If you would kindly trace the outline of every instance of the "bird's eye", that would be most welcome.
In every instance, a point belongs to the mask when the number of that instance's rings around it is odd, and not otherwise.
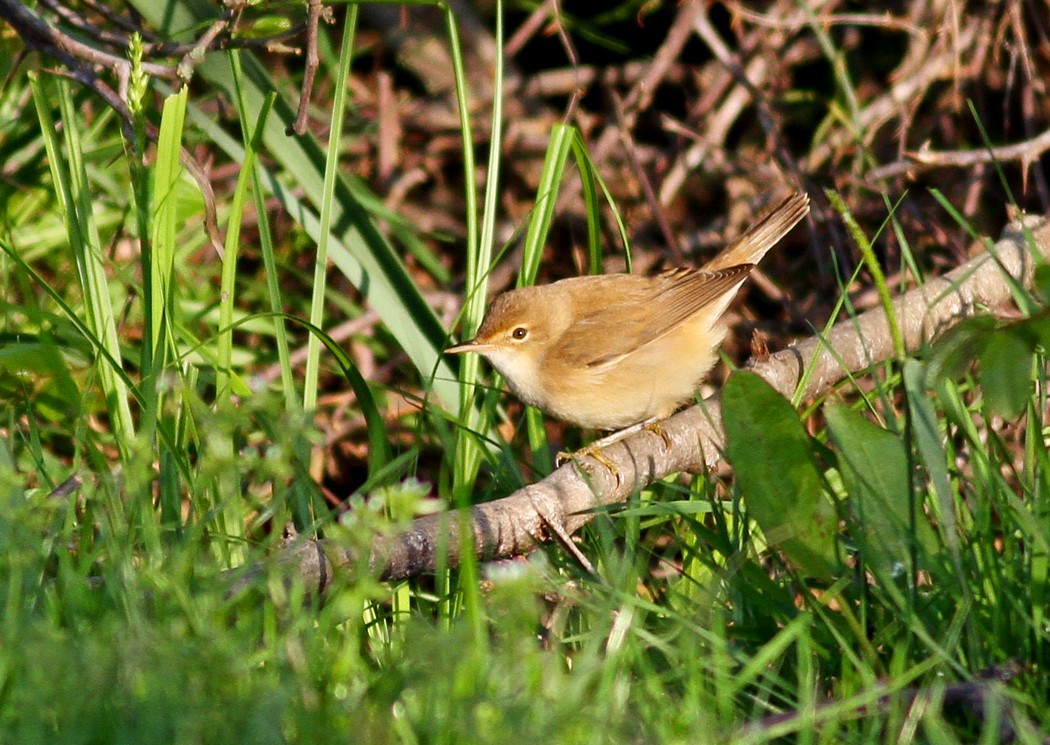
[[[525,327],[516,327],[512,332],[512,337],[517,340],[522,340],[527,336],[528,332]]]

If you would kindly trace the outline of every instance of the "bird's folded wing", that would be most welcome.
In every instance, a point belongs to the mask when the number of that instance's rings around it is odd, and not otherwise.
[[[691,269],[670,270],[659,277],[662,282],[642,297],[612,298],[608,304],[579,319],[556,353],[558,358],[571,364],[594,368],[611,365],[660,338],[725,295],[742,282],[754,265],[746,264],[710,272]],[[595,344],[580,344],[580,339],[595,339]]]

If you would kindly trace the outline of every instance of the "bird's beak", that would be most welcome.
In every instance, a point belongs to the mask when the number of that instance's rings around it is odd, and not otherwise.
[[[476,340],[472,339],[450,347],[445,350],[445,353],[450,354],[460,354],[472,351],[476,353],[488,345],[478,344]]]

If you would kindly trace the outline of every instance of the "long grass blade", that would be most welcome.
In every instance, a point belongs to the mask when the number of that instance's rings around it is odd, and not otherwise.
[[[30,83],[46,148],[54,186],[63,209],[88,319],[87,327],[108,355],[98,363],[100,379],[108,410],[113,421],[114,435],[122,454],[127,458],[135,435],[135,427],[129,401],[129,389],[121,375],[123,371],[122,358],[100,240],[92,213],[92,201],[78,131],[78,121],[68,86],[63,80],[56,83],[66,153],[61,152],[48,98],[41,81],[31,76]]]

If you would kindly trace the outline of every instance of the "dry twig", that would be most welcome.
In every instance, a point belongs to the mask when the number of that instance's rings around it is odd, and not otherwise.
[[[309,0],[307,7],[305,68],[303,77],[302,92],[296,118],[292,125],[287,128],[286,133],[301,135],[305,134],[306,130],[309,102],[313,89],[316,72],[320,62],[318,51],[318,25],[324,10],[321,0]]]
[[[1026,169],[1045,152],[1050,149],[1050,129],[1027,141],[987,149],[971,150],[936,151],[923,147],[916,151],[906,153],[904,158],[881,166],[868,173],[867,179],[871,182],[906,174],[911,175],[924,171],[939,168],[969,168],[979,164],[1020,160]]]

